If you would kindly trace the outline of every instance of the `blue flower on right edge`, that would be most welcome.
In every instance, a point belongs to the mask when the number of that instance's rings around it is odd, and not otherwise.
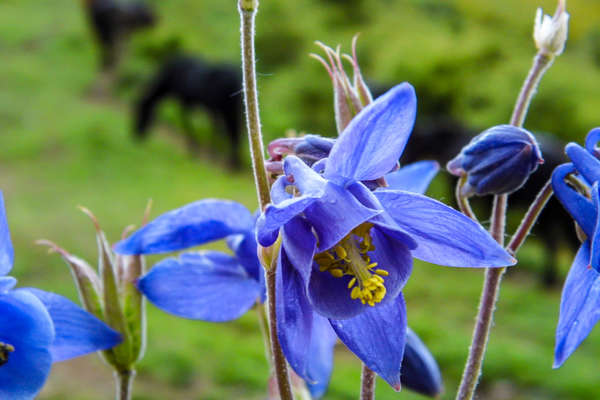
[[[599,182],[600,178],[600,153],[596,146],[600,138],[600,128],[596,128],[588,133],[585,144],[585,148],[572,142],[566,146],[566,152],[571,162],[557,167],[553,173],[552,180],[553,189],[557,198],[574,219],[586,238],[577,253],[566,280],[562,293],[559,319],[557,327],[554,360],[554,368],[560,367],[586,338],[600,318],[600,224],[598,211],[600,204]],[[569,175],[574,179],[568,180]]]

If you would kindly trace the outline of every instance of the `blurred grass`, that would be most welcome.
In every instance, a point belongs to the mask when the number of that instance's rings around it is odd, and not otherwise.
[[[92,261],[96,258],[92,225],[75,207],[81,203],[95,212],[109,237],[116,241],[127,224],[139,222],[148,197],[154,200],[153,216],[202,197],[234,198],[254,210],[256,203],[250,174],[226,171],[218,154],[199,160],[190,159],[174,129],[174,106],[163,107],[162,117],[172,125],[156,129],[150,141],[140,146],[130,139],[130,102],[152,69],[152,58],[172,43],[213,60],[238,61],[238,18],[233,1],[155,1],[161,20],[156,29],[133,39],[128,60],[121,66],[118,96],[101,99],[90,94],[96,82],[96,51],[79,4],[71,0],[4,0],[0,5],[0,187],[4,192],[16,255],[15,275],[22,286],[33,285],[76,298],[68,271],[60,259],[32,243],[43,236]],[[321,67],[305,55],[317,49],[311,42],[318,39],[330,44],[342,43],[347,50],[352,36],[360,30],[359,58],[367,76],[385,84],[407,79],[417,87],[422,111],[431,109],[436,99],[450,98],[449,111],[468,124],[482,127],[507,121],[520,85],[533,56],[531,28],[537,0],[507,0],[502,2],[463,0],[440,2],[432,0],[324,1],[316,0],[301,2],[262,2],[258,20],[258,49],[262,113],[266,138],[274,138],[289,128],[327,134],[334,133],[329,83]],[[234,323],[219,325],[176,319],[150,307],[148,349],[139,369],[134,399],[264,399],[267,369],[254,313],[250,313]],[[561,370],[551,371],[554,326],[557,318],[559,290],[542,291],[531,274],[517,271],[505,281],[481,384],[481,399],[600,399],[597,369],[600,340],[594,333]],[[530,129],[551,131],[566,139],[579,140],[597,122],[600,52],[598,20],[600,4],[583,0],[570,0],[571,35],[565,56],[560,57],[540,87],[527,124]],[[452,398],[464,363],[483,272],[438,267],[419,263],[406,289],[410,325],[420,334],[440,362],[447,390],[443,398]],[[108,399],[112,392],[110,372],[94,355],[57,365],[40,399]],[[356,398],[360,366],[356,359],[340,346],[328,399],[342,400]],[[544,258],[542,246],[528,246],[521,255],[522,263],[538,264]],[[418,398],[406,391],[396,395],[380,380],[377,399]],[[201,118],[202,134],[208,137],[212,128]],[[540,1],[548,13],[553,11],[554,1]],[[443,181],[437,181],[433,192],[442,195]],[[568,267],[569,254],[563,255],[563,272]]]

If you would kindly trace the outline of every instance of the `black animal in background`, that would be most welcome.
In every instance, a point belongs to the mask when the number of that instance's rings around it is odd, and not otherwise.
[[[91,25],[101,50],[101,66],[104,71],[110,71],[118,64],[120,53],[125,41],[130,34],[134,32],[154,25],[156,17],[153,11],[146,3],[138,1],[108,0],[84,0],[84,5]]]
[[[401,161],[403,164],[428,158],[437,160],[442,167],[460,151],[478,132],[449,117],[437,115],[433,116],[429,115],[418,119]],[[533,235],[543,241],[547,251],[542,278],[543,284],[547,286],[555,285],[559,281],[559,277],[556,254],[562,243],[568,244],[574,252],[580,245],[574,231],[572,219],[555,198],[551,198],[533,229]],[[567,161],[564,151],[565,143],[549,135],[536,133],[535,135],[540,145],[545,163],[540,165],[537,171],[532,174],[524,187],[509,196],[509,207],[526,210],[532,202],[537,194],[550,177],[555,167]],[[454,203],[454,194],[450,194],[448,199]],[[475,204],[479,203],[476,197],[472,199]]]
[[[239,67],[227,64],[212,64],[195,57],[185,56],[178,56],[166,62],[151,81],[136,106],[136,119],[135,134],[140,139],[147,137],[149,129],[155,117],[157,107],[165,98],[171,98],[180,103],[183,124],[191,149],[198,146],[193,130],[189,113],[194,108],[201,107],[211,115],[217,124],[223,124],[230,146],[230,163],[235,169],[241,166],[240,146],[242,114],[242,81]]]

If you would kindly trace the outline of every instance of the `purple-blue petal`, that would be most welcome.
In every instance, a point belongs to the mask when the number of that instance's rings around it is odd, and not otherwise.
[[[585,180],[591,184],[600,180],[600,161],[584,148],[575,143],[570,143],[566,146],[565,150],[568,156],[574,165],[576,169],[585,179]]]
[[[8,276],[3,276],[1,277],[0,278],[0,294],[4,294],[10,290],[16,285],[17,281],[14,277]]]
[[[369,220],[383,211],[369,208],[364,205],[348,190],[329,181],[325,187],[325,192],[322,198],[307,207],[304,213],[314,229],[318,238],[318,251],[321,252],[329,249],[334,246],[352,230],[364,222]]]
[[[0,276],[3,276],[10,272],[12,268],[14,259],[14,252],[10,236],[10,233],[6,216],[4,201],[2,192],[0,190]]]
[[[365,181],[378,179],[391,171],[400,158],[413,127],[416,115],[417,100],[414,89],[409,83],[403,83],[396,86],[359,112],[343,131],[330,152],[324,176],[339,183],[350,181]]]
[[[101,350],[105,350],[113,347],[122,341],[121,335],[103,322],[68,299],[55,293],[47,292],[34,288],[24,288],[17,291],[25,291],[34,295],[44,304],[52,320],[55,331],[55,337],[50,348],[53,362],[59,362]]]
[[[591,238],[591,253],[589,263],[589,265],[597,271],[600,272],[600,212],[596,217],[596,224],[594,233]],[[591,194],[595,209],[598,210],[600,206],[600,196],[598,182],[595,182],[592,188]]]
[[[590,244],[587,240],[580,248],[571,267],[563,289],[560,307],[560,313],[556,333],[556,339],[554,361],[554,368],[560,367],[588,335],[600,318],[600,274],[594,269],[589,267],[590,251]]]
[[[455,210],[437,201],[422,195],[407,192],[382,190],[374,193],[396,223],[417,241],[418,247],[412,251],[412,255],[417,258],[434,264],[457,267],[497,267],[513,265],[516,261],[476,222]]]
[[[231,235],[252,231],[254,227],[254,219],[252,215],[243,205],[232,201],[212,199],[207,199],[194,202],[161,215],[135,232],[131,236],[115,245],[114,250],[120,254],[154,254],[175,251],[199,245]]]
[[[432,397],[437,397],[443,389],[441,373],[436,361],[426,346],[412,330],[408,327],[404,356],[401,369],[401,382],[403,387],[424,395]]]
[[[304,280],[306,286],[308,283],[312,270],[313,260],[316,250],[316,238],[312,231],[311,226],[305,218],[301,217],[295,217],[284,226],[282,237],[282,247],[285,251],[286,257],[294,268],[299,272]]]
[[[382,378],[396,390],[400,390],[401,384],[400,372],[406,340],[406,308],[402,293],[395,300],[380,307],[373,307],[350,319],[342,320],[330,320],[332,326],[340,339],[363,363]]]
[[[334,348],[337,341],[337,336],[330,324],[329,320],[313,312],[313,320],[310,346],[308,350],[308,375],[312,380],[307,382],[307,386],[313,399],[321,398],[327,390],[333,368]]]
[[[50,371],[52,360],[50,352],[50,347],[54,339],[54,330],[50,316],[42,303],[33,295],[24,291],[13,291],[6,294],[0,295],[0,342],[12,345],[15,351],[8,355],[8,361],[0,367],[0,398],[10,400],[26,400],[33,399],[43,385]]]
[[[597,212],[590,200],[577,192],[566,183],[565,178],[575,171],[573,164],[567,163],[559,166],[555,169],[552,175],[552,185],[554,193],[563,206],[581,227],[588,237],[592,237],[594,233],[597,216]]]
[[[245,234],[227,236],[226,240],[228,247],[233,251],[239,262],[253,279],[260,281],[264,279],[263,269],[258,258],[257,252],[258,246],[253,232]]]
[[[586,150],[596,157],[600,157],[600,152],[599,154],[597,146],[600,139],[600,128],[595,128],[590,131],[586,137],[585,144],[585,146]]]
[[[384,176],[390,190],[403,190],[422,194],[426,192],[428,187],[432,180],[436,175],[440,168],[439,164],[435,161],[420,161],[402,167],[398,170]]]
[[[220,252],[211,251],[209,252],[185,253],[181,255],[179,259],[169,258],[158,263],[143,277],[138,282],[138,288],[153,304],[164,311],[184,318],[195,319],[213,322],[223,322],[237,319],[252,307],[261,297],[263,289],[259,282],[250,276],[236,258]]]

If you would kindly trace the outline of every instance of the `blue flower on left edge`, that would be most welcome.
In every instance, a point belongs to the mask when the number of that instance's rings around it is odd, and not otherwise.
[[[64,297],[34,288],[13,290],[17,280],[7,275],[13,267],[14,254],[4,208],[2,193],[0,191],[0,399],[19,400],[33,399],[42,387],[50,371],[52,362],[61,361],[96,351],[113,347],[121,341],[120,335],[102,322]]]
[[[557,327],[554,360],[554,368],[560,367],[577,348],[589,334],[600,318],[600,226],[599,219],[600,195],[599,191],[600,171],[599,155],[596,145],[600,139],[600,127],[589,132],[584,148],[574,143],[567,144],[566,151],[572,162],[557,167],[552,176],[552,184],[555,195],[574,219],[586,238],[577,253],[566,280],[562,293],[559,318]],[[566,178],[572,173],[579,183],[577,188],[567,183]]]
[[[280,341],[286,357],[297,374],[309,382],[314,379],[305,349],[315,346],[312,333],[318,319],[326,319],[337,335],[363,362],[396,389],[400,389],[400,368],[406,340],[406,310],[401,291],[411,272],[413,257],[440,265],[470,267],[497,267],[515,264],[515,260],[477,223],[447,206],[420,194],[390,189],[369,190],[364,183],[380,179],[395,168],[412,129],[416,113],[416,96],[411,85],[404,83],[393,88],[355,116],[334,144],[326,161],[317,163],[311,168],[294,155],[284,158],[284,175],[276,180],[271,191],[272,202],[257,221],[257,239],[262,246],[271,246],[280,234],[282,242],[278,260],[277,284],[278,288],[277,305]]]

